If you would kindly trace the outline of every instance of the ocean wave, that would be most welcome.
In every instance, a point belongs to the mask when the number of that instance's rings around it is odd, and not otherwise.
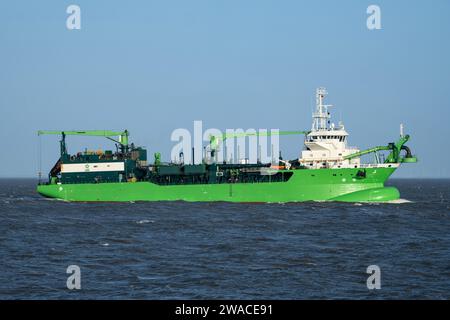
[[[395,199],[397,200],[392,200],[385,203],[394,204],[402,204],[409,203],[413,203],[415,202],[405,199]]]
[[[144,220],[140,220],[136,221],[137,224],[141,224],[152,223],[156,222],[154,220],[142,219]]]

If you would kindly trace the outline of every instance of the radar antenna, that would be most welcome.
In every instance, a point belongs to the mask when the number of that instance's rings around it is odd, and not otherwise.
[[[330,115],[327,108],[333,105],[327,105],[323,103],[325,97],[328,93],[324,87],[319,87],[316,91],[316,109],[313,115],[313,121],[312,130],[314,131],[323,130],[327,130],[329,122]]]

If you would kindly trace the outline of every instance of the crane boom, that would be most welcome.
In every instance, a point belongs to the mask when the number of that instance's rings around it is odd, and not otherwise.
[[[119,136],[128,132],[126,131],[128,130],[122,131],[99,130],[95,130],[63,131],[56,131],[38,130],[38,135],[58,134],[73,135],[94,136],[105,136],[103,137],[112,136]]]
[[[128,139],[129,133],[127,130],[121,131],[99,130],[89,130],[69,131],[65,131],[39,130],[37,135],[60,135],[64,136],[68,135],[89,136],[99,136],[108,138],[119,143],[124,146],[128,145]],[[110,138],[115,136],[119,136],[119,141]]]
[[[262,132],[258,133],[254,132],[249,133],[245,132],[231,133],[224,133],[221,135],[211,135],[210,138],[210,145],[212,149],[216,148],[219,142],[222,142],[229,138],[235,138],[251,136],[261,136],[284,135],[298,135],[302,134],[306,135],[310,133],[310,131],[279,131],[275,132],[269,131],[271,132],[267,131],[266,132]]]
[[[366,154],[372,153],[383,150],[392,150],[392,148],[388,146],[378,146],[369,149],[354,153],[343,157],[346,160],[359,157]]]
[[[66,145],[65,140],[66,135],[85,136],[97,136],[104,137],[118,143],[124,151],[128,149],[128,141],[129,133],[127,130],[121,131],[99,130],[90,130],[66,131],[44,130],[38,130],[38,136],[45,135],[61,135],[61,142],[60,140],[61,148],[61,156],[67,153]],[[118,140],[111,138],[118,136],[119,138]]]
[[[408,141],[410,137],[409,135],[402,135],[398,141],[394,143],[390,143],[386,146],[379,146],[351,154],[343,157],[347,160],[361,156],[369,153],[373,153],[382,150],[389,150],[391,151],[387,157],[384,163],[394,163],[407,162],[411,163],[413,162],[417,162],[417,158],[412,155],[408,147],[403,145]],[[403,157],[400,156],[401,149],[406,151],[406,155]]]

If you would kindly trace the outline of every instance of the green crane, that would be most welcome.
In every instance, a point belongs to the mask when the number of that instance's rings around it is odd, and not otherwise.
[[[61,149],[61,157],[67,154],[67,150],[65,140],[66,135],[87,136],[95,136],[104,137],[115,142],[119,144],[122,152],[128,152],[128,141],[129,133],[127,130],[121,131],[97,130],[73,131],[50,131],[40,130],[37,135],[61,135],[60,147]],[[117,137],[118,135],[118,140],[111,137]]]
[[[225,141],[226,139],[253,136],[261,136],[284,135],[306,135],[310,133],[310,131],[276,131],[272,132],[267,131],[258,133],[254,132],[249,132],[251,133],[245,132],[224,133],[221,135],[210,135],[210,142],[209,147],[211,155],[213,159],[218,148],[219,143]]]
[[[403,145],[409,140],[410,136],[409,135],[405,135],[400,137],[398,141],[394,143],[390,143],[386,146],[379,146],[351,154],[343,157],[347,160],[354,158],[359,157],[366,154],[373,153],[383,150],[390,150],[391,152],[387,157],[384,162],[387,163],[398,163],[402,162],[407,163],[412,163],[417,162],[417,157],[412,155],[410,150],[407,146]],[[403,157],[400,157],[401,150],[405,150],[407,154]]]
[[[218,145],[218,143],[222,142],[229,138],[235,138],[253,136],[261,136],[284,135],[298,135],[302,134],[306,135],[310,133],[310,131],[274,131],[276,132],[269,131],[271,132],[268,131],[264,132],[259,132],[261,133],[251,132],[249,133],[245,132],[225,133],[221,135],[210,135],[210,145],[212,149],[215,149]]]

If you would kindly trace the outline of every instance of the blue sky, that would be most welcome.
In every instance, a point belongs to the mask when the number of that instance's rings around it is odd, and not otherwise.
[[[421,163],[404,166],[395,173],[395,177],[450,177],[449,159],[450,83],[450,0],[423,1],[263,1],[259,0],[159,1],[18,1],[0,2],[0,133],[2,137],[0,177],[36,177],[38,158],[38,139],[35,132],[40,129],[130,129],[132,141],[149,149],[149,154],[159,150],[167,161],[174,143],[169,136],[175,128],[193,129],[193,120],[202,120],[205,128],[278,128],[282,130],[310,129],[315,87],[326,86],[329,92],[328,102],[333,104],[335,119],[342,118],[350,135],[350,144],[362,149],[392,141],[398,138],[399,123],[403,122],[412,139],[408,144],[419,157]],[[48,136],[42,138],[43,168],[46,172],[58,157],[58,137]],[[282,137],[281,149],[285,158],[296,158],[302,147],[301,137]],[[66,9],[71,3],[81,6],[81,30],[67,30],[66,25]],[[77,151],[85,146],[95,148],[109,146],[108,140],[69,138],[69,151]],[[366,9],[372,3],[381,7],[382,30],[368,30]]]

